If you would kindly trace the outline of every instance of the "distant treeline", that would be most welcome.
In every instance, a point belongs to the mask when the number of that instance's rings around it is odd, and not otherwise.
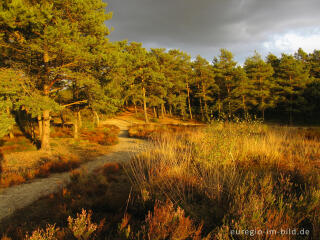
[[[284,54],[279,58],[270,53],[264,61],[258,53],[246,59],[243,67],[234,62],[232,53],[222,48],[220,54],[211,63],[199,56],[192,62],[190,55],[179,50],[154,49],[146,50],[140,43],[116,42],[109,42],[107,38],[109,31],[104,22],[113,16],[105,11],[106,5],[100,0],[85,0],[81,1],[65,0],[34,1],[30,0],[12,0],[0,2],[0,137],[10,132],[15,121],[19,122],[19,116],[23,115],[38,123],[39,133],[37,137],[41,142],[42,149],[49,149],[50,129],[50,117],[53,112],[58,113],[67,108],[74,114],[74,125],[77,132],[81,109],[91,110],[99,125],[99,115],[118,112],[123,106],[142,106],[145,111],[145,119],[148,123],[147,108],[151,109],[155,117],[174,114],[186,118],[203,120],[245,118],[249,115],[264,119],[275,119],[289,123],[296,121],[314,122],[319,118],[320,102],[320,51],[316,50],[309,55],[300,49],[293,56]]]

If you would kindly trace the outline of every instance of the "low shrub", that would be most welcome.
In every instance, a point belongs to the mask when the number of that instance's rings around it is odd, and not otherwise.
[[[119,128],[113,125],[105,125],[105,126],[98,128],[92,129],[94,130],[83,129],[81,132],[81,139],[85,140],[102,145],[114,145],[118,143],[119,142],[118,137],[120,130]]]
[[[82,209],[81,214],[77,214],[77,218],[68,217],[68,227],[63,229],[59,228],[54,225],[49,225],[44,229],[38,229],[33,231],[31,235],[26,234],[25,240],[42,240],[73,239],[75,238],[80,240],[84,240],[93,239],[94,232],[100,227],[101,228],[102,226],[91,222],[91,217],[92,213]]]
[[[55,138],[69,138],[73,137],[73,133],[72,128],[64,127],[52,127],[50,133],[50,137]]]
[[[30,168],[21,169],[18,171],[10,171],[10,169],[2,172],[0,179],[0,188],[4,188],[9,187],[15,185],[21,184],[29,180],[33,179],[37,177],[47,177],[51,173],[55,173],[68,171],[76,168],[80,166],[81,162],[78,156],[70,154],[63,155],[53,156],[49,158],[43,158],[41,162],[34,166]]]
[[[15,173],[2,173],[0,177],[0,188],[4,188],[9,187],[15,185],[21,184],[25,182],[26,182],[26,180],[21,174]]]

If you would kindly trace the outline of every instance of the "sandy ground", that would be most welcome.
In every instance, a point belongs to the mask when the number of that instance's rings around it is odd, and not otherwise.
[[[67,185],[70,181],[70,175],[69,171],[64,173],[52,174],[49,177],[41,179],[35,179],[27,183],[15,186],[5,189],[0,192],[0,223],[4,218],[13,214],[16,210],[24,208],[40,198],[47,195],[58,192],[61,188]],[[119,136],[119,144],[110,147],[110,153],[104,156],[98,157],[96,160],[85,163],[79,168],[84,168],[89,173],[109,162],[117,162],[128,161],[133,154],[140,151],[145,148],[145,141],[137,139],[128,138],[128,127],[134,123],[140,123],[122,119],[113,118],[105,121],[102,123],[113,124],[121,128]]]

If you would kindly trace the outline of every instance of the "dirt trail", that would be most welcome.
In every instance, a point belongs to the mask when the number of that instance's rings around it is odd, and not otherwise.
[[[69,172],[52,174],[47,178],[33,180],[28,183],[11,187],[0,191],[0,224],[3,218],[10,216],[17,210],[25,207],[42,197],[59,191],[63,187],[67,185],[70,181],[70,176]],[[104,156],[99,157],[95,160],[83,164],[80,168],[86,169],[89,173],[98,168],[111,161],[117,162],[128,161],[133,154],[140,151],[144,146],[145,141],[137,139],[128,138],[128,128],[133,122],[115,118],[102,122],[108,124],[113,124],[121,128],[119,136],[119,144],[110,147],[110,153]]]

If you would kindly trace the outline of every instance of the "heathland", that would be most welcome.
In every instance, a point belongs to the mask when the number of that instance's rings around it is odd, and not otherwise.
[[[112,17],[102,0],[9,0],[0,2],[0,233],[1,239],[139,239],[158,240],[177,239],[320,239],[320,131],[319,127],[320,107],[320,50],[307,53],[300,49],[295,53],[276,56],[270,53],[265,59],[257,52],[247,58],[243,65],[239,65],[230,51],[221,48],[219,55],[210,61],[199,56],[194,58],[179,49],[144,48],[141,43],[124,41],[112,42],[107,38],[110,32],[105,23]]]

